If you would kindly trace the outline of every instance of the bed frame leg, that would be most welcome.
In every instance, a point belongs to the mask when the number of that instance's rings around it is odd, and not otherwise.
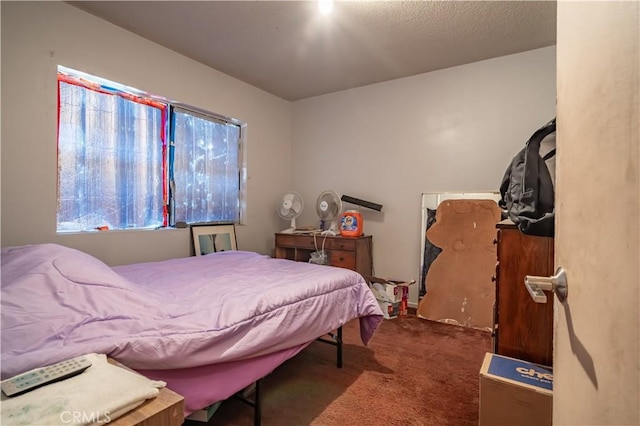
[[[254,397],[253,401],[251,401],[241,395],[241,393],[235,395],[239,398],[239,400],[254,407],[254,426],[261,426],[261,410],[262,406],[261,395],[261,386],[263,378],[259,378],[255,383]],[[343,354],[342,325],[337,330],[337,334],[329,333],[333,340],[327,340],[319,337],[317,340],[334,345],[337,349],[337,368],[343,368]]]
[[[342,368],[343,366],[343,351],[342,330],[342,326],[340,326],[337,331],[337,368]]]
[[[342,368],[343,364],[343,354],[342,325],[337,330],[337,334],[331,333],[327,333],[331,338],[331,340],[321,337],[316,340],[330,344],[337,347],[337,368]]]
[[[262,378],[256,381],[254,403],[254,426],[261,426],[261,388]]]
[[[261,397],[261,386],[263,378],[258,379],[255,383],[255,387],[253,391],[253,398],[250,400],[248,396],[244,396],[244,390],[240,391],[233,395],[237,399],[242,402],[254,408],[254,426],[261,426],[261,408],[262,404]]]

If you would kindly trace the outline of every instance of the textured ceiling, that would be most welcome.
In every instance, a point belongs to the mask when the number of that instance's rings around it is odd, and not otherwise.
[[[75,1],[70,4],[161,45],[282,98],[292,101],[319,95],[553,45],[556,39],[556,3],[552,1],[339,1],[335,3],[333,13],[327,16],[319,15],[315,1]]]

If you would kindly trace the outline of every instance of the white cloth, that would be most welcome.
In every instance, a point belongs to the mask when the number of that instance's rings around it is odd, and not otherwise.
[[[104,354],[87,354],[86,357],[93,363],[86,371],[74,377],[47,385],[18,396],[9,398],[2,394],[0,405],[1,425],[25,425],[38,426],[61,425],[97,425],[107,423],[122,415],[141,404],[146,400],[157,396],[166,383],[161,381],[153,381],[137,373],[109,363]]]

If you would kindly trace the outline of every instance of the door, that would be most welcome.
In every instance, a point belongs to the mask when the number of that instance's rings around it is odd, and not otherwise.
[[[639,74],[640,2],[584,2],[558,1],[557,30],[557,99],[558,129],[557,136],[556,251],[555,264],[566,268],[569,298],[562,304],[555,298],[553,425],[640,425],[639,403],[640,397],[639,258],[640,221],[639,208]]]

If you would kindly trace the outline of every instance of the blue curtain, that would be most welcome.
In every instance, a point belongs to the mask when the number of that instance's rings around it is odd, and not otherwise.
[[[75,231],[107,226],[111,229],[151,228],[162,226],[164,222],[163,134],[163,109],[131,100],[117,94],[104,93],[61,81],[59,88],[58,183],[58,231]]]

